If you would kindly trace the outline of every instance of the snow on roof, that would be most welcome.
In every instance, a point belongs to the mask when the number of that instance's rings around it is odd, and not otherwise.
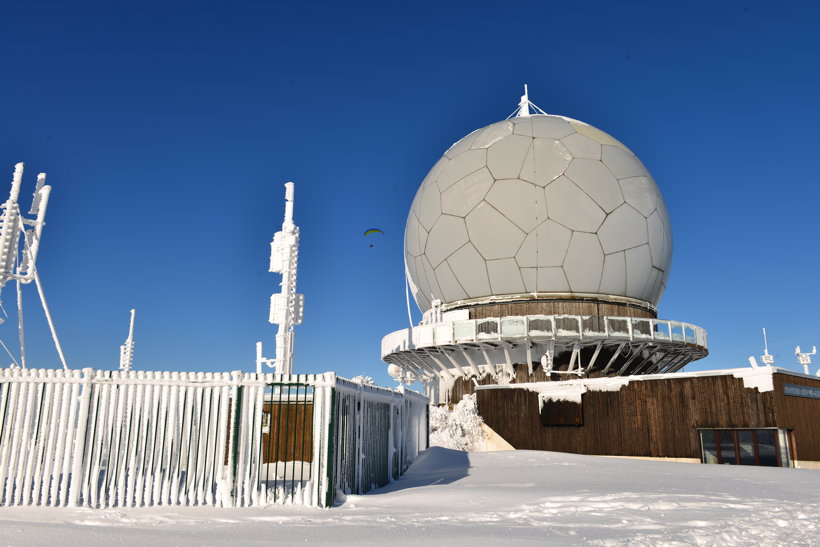
[[[775,367],[760,367],[702,371],[683,373],[672,373],[649,375],[622,376],[598,378],[587,378],[550,382],[524,383],[501,385],[490,385],[476,386],[475,390],[506,389],[512,388],[529,390],[538,394],[539,402],[541,407],[545,401],[557,401],[574,402],[580,404],[583,393],[590,391],[618,391],[633,381],[644,381],[702,377],[730,375],[743,380],[744,387],[750,389],[756,388],[761,393],[774,390],[773,373],[798,374],[791,371]]]

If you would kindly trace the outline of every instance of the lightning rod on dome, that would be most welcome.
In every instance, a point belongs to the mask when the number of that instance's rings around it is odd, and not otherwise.
[[[530,107],[534,110],[536,114],[547,115],[547,113],[529,100],[528,91],[528,85],[524,83],[524,95],[522,96],[517,108],[507,119],[518,117],[527,117],[531,116]]]
[[[261,373],[263,364],[275,368],[276,372],[282,374],[293,374],[294,327],[302,323],[304,296],[296,293],[296,279],[298,259],[299,228],[293,223],[294,185],[291,181],[285,184],[285,213],[281,231],[275,233],[271,246],[270,264],[269,271],[282,274],[281,291],[271,296],[269,322],[277,325],[275,359],[263,358],[261,341],[256,343],[256,363],[257,373]]]

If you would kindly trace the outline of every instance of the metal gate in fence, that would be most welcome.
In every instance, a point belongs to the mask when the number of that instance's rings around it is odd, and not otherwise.
[[[82,371],[0,369],[0,505],[107,506],[189,505],[244,506],[283,503],[331,506],[336,492],[363,493],[397,478],[427,444],[427,399],[416,393],[357,384],[328,373],[319,375],[289,375],[225,373]]]

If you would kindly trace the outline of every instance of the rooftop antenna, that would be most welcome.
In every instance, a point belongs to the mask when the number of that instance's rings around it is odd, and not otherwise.
[[[774,362],[774,357],[769,354],[768,350],[766,329],[763,327],[764,347],[764,353],[761,357],[761,360],[765,366],[772,366]]]
[[[774,362],[774,357],[769,354],[768,350],[766,330],[767,329],[763,328],[764,346],[764,353],[761,357],[761,360],[765,366],[771,366]],[[759,368],[756,358],[753,355],[748,358],[750,365],[751,363],[752,368]]]
[[[293,223],[294,183],[288,181],[285,185],[285,213],[281,231],[275,233],[271,246],[270,266],[269,271],[282,274],[281,291],[271,296],[269,322],[278,325],[276,337],[276,355],[274,359],[267,359],[262,356],[262,343],[257,341],[256,352],[257,373],[261,373],[263,364],[274,368],[278,374],[293,374],[294,327],[302,323],[304,298],[302,294],[296,294],[296,279],[298,259],[299,228]]]
[[[15,165],[11,188],[8,200],[0,206],[2,210],[0,217],[0,291],[10,280],[16,280],[18,287],[18,317],[22,368],[26,366],[21,284],[28,284],[34,281],[58,354],[64,369],[68,368],[45,297],[42,285],[36,267],[36,262],[50,194],[51,186],[45,184],[47,174],[43,173],[38,174],[31,207],[28,214],[32,218],[25,218],[21,212],[18,201],[24,169],[24,162]]]
[[[534,110],[536,114],[547,115],[547,113],[529,100],[528,93],[528,85],[524,83],[524,94],[521,98],[517,108],[507,119],[515,117],[531,117],[530,107]]]
[[[120,361],[119,370],[128,372],[132,370],[134,346],[134,335],[135,309],[130,309],[130,325],[128,337],[125,341],[123,345],[120,346]]]
[[[816,354],[816,346],[813,346],[811,352],[801,352],[800,346],[796,346],[795,350],[795,354],[797,358],[798,363],[802,365],[804,370],[804,374],[809,375],[809,366],[811,362],[811,356]]]

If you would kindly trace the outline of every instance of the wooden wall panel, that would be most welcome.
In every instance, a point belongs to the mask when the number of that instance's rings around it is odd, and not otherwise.
[[[794,445],[793,450],[797,460],[820,461],[820,399],[812,399],[785,395],[784,384],[806,386],[820,389],[820,379],[807,378],[796,376],[776,374],[774,395],[777,409],[777,419],[779,426],[794,429]]]
[[[487,424],[516,448],[559,451],[589,454],[624,455],[657,457],[700,458],[700,444],[697,428],[737,428],[790,427],[776,420],[774,392],[759,393],[756,389],[745,388],[742,380],[730,375],[669,379],[632,382],[617,392],[588,392],[583,395],[584,426],[541,426],[537,394],[521,389],[478,390],[477,400],[480,413]],[[801,456],[809,460],[811,451]]]
[[[477,319],[529,315],[579,315],[602,316],[621,316],[647,318],[656,318],[657,314],[647,308],[643,308],[621,304],[591,301],[569,300],[539,300],[478,305],[469,307],[470,319]]]
[[[270,414],[270,426],[269,433],[263,433],[262,438],[263,453],[262,458],[263,463],[291,461],[312,462],[313,403],[266,403],[262,412]]]

